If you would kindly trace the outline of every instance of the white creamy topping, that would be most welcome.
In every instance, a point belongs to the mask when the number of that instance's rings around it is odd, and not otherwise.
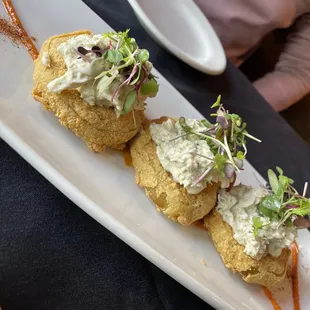
[[[117,114],[120,115],[125,101],[129,92],[133,90],[135,86],[126,85],[121,88],[114,98],[113,102],[111,102],[113,94],[125,79],[116,69],[111,77],[104,76],[98,83],[94,83],[94,78],[104,71],[109,69],[103,57],[97,57],[95,53],[88,53],[87,56],[90,62],[83,60],[77,52],[77,48],[80,46],[88,50],[95,46],[99,47],[103,50],[109,48],[110,44],[116,44],[108,39],[103,39],[102,34],[94,35],[85,35],[87,34],[74,37],[59,45],[57,51],[63,56],[67,69],[66,73],[62,76],[50,82],[47,86],[50,91],[58,93],[66,89],[76,88],[80,93],[82,98],[91,105],[95,104],[108,107],[114,107]],[[136,100],[133,105],[133,109],[144,109],[144,100]],[[146,65],[151,66],[149,62]]]
[[[47,67],[50,67],[51,63],[50,62],[50,57],[48,53],[49,52],[44,52],[41,59],[42,64]]]
[[[157,154],[163,168],[170,173],[174,181],[184,186],[190,194],[197,194],[203,190],[211,182],[221,182],[221,186],[225,188],[229,186],[230,180],[220,177],[219,173],[215,170],[213,170],[201,181],[197,185],[192,186],[194,180],[198,177],[203,174],[205,170],[209,167],[212,162],[208,158],[212,159],[214,156],[205,140],[201,140],[198,136],[194,135],[184,136],[174,140],[174,138],[185,133],[178,121],[174,122],[170,119],[161,124],[152,123],[150,126],[150,133],[157,146]],[[199,121],[190,119],[186,120],[188,126],[192,127],[196,131],[201,131],[206,129]],[[196,154],[199,154],[203,156],[197,156]]]
[[[243,185],[240,185],[235,187],[229,192],[221,190],[218,196],[218,204],[216,208],[221,215],[224,221],[228,223],[232,227],[234,234],[234,238],[237,242],[245,247],[244,252],[248,255],[256,259],[259,259],[269,254],[276,257],[280,255],[282,251],[282,249],[287,247],[293,242],[297,235],[297,229],[293,226],[286,226],[282,225],[278,226],[279,222],[270,219],[259,215],[257,206],[260,202],[262,198],[266,196],[269,192],[263,187],[254,188]],[[252,219],[259,216],[264,226],[259,230],[256,236],[254,235],[253,220]]]

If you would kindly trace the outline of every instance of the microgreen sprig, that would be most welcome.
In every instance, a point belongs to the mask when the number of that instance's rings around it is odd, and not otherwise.
[[[120,90],[125,86],[132,86],[132,91],[128,92],[123,108],[122,114],[126,114],[131,111],[137,98],[139,100],[141,96],[148,97],[153,97],[157,94],[159,87],[155,76],[150,73],[151,67],[149,61],[149,52],[144,49],[139,49],[135,39],[128,37],[129,29],[123,32],[111,32],[103,34],[103,39],[109,40],[109,45],[107,49],[103,50],[96,46],[89,51],[82,47],[78,47],[77,52],[82,59],[89,62],[89,60],[86,55],[89,53],[95,53],[97,57],[103,57],[104,61],[104,66],[102,70],[94,79],[94,85],[99,83],[100,80],[109,78],[114,80],[119,75],[125,76],[127,78],[117,88],[113,94],[111,99],[112,103]]]
[[[171,139],[171,141],[190,135],[195,135],[201,139],[205,140],[208,144],[214,156],[211,161],[211,165],[208,166],[204,172],[193,181],[192,186],[196,185],[204,179],[211,171],[215,169],[222,175],[230,179],[236,171],[240,171],[243,167],[243,161],[247,153],[246,142],[246,137],[258,142],[262,142],[248,133],[246,129],[247,124],[243,122],[240,116],[236,114],[230,114],[229,111],[225,110],[221,102],[221,96],[218,96],[217,100],[210,108],[217,108],[217,112],[210,115],[216,117],[216,123],[213,124],[206,120],[202,120],[201,125],[206,128],[200,131],[195,130],[186,123],[186,119],[182,117],[178,120],[184,132],[185,133]]]
[[[310,227],[310,221],[307,219],[303,219],[303,217],[310,214],[310,199],[305,197],[307,189],[308,183],[306,183],[302,195],[299,194],[297,190],[293,187],[294,181],[290,178],[284,175],[282,169],[276,166],[276,171],[278,172],[278,176],[273,170],[269,169],[268,172],[269,184],[271,188],[269,195],[268,195],[262,199],[258,206],[258,210],[261,216],[267,217],[268,219],[278,221],[278,226],[287,225],[294,223],[297,228]],[[255,231],[260,228],[257,221],[252,223]]]

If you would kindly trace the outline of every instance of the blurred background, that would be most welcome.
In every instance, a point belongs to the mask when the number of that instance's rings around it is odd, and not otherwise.
[[[252,82],[262,77],[267,73],[273,71],[275,66],[284,47],[289,31],[289,29],[285,29],[283,30],[277,30],[266,37],[260,46],[251,56],[246,62],[241,65],[240,69],[246,76]],[[283,118],[291,125],[306,142],[310,145],[310,95],[308,94],[294,105],[280,113]]]

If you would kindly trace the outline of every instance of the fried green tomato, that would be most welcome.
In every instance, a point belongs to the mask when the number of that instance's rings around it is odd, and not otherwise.
[[[63,75],[66,71],[66,67],[63,57],[57,51],[58,46],[72,37],[84,34],[92,34],[88,29],[74,32],[55,36],[48,39],[42,46],[39,57],[34,63],[34,75],[33,73],[34,87],[32,93],[34,99],[42,103],[44,108],[54,113],[62,125],[69,129],[86,142],[89,148],[97,152],[102,152],[107,147],[118,149],[123,149],[126,143],[138,133],[144,118],[144,111],[135,111],[135,120],[131,112],[117,118],[113,108],[102,107],[95,105],[90,105],[80,97],[79,93],[76,89],[65,90],[58,94],[48,90],[47,85],[55,79]],[[41,59],[45,51],[50,55],[50,67],[43,66]]]
[[[171,220],[176,221],[183,225],[189,225],[202,218],[209,213],[216,203],[219,184],[211,184],[197,195],[189,194],[185,188],[173,180],[169,173],[164,170],[158,158],[156,151],[156,144],[152,139],[147,124],[144,130],[133,139],[130,144],[130,149],[135,175],[136,183],[144,189],[147,195],[156,205],[159,211],[163,212]]]
[[[233,231],[230,225],[225,222],[220,214],[214,209],[204,219],[204,224],[209,234],[226,267],[230,269],[234,272],[239,272],[245,282],[259,284],[266,287],[271,287],[279,283],[286,277],[288,262],[290,255],[290,250],[287,248],[283,249],[281,254],[279,257],[275,257],[268,255],[261,259],[257,260],[247,255],[244,251],[244,246],[239,244],[233,237]]]

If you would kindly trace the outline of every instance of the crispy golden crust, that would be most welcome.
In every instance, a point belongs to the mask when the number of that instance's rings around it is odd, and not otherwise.
[[[233,237],[233,231],[229,224],[228,224],[223,220],[221,216],[215,209],[204,218],[205,227],[206,227],[217,250],[221,256],[223,261],[227,268],[231,269],[234,272],[239,272],[245,282],[260,284],[267,287],[270,287],[282,281],[286,275],[290,251],[289,249],[284,249],[279,257],[273,257],[268,255],[260,260],[256,260],[244,253],[244,246],[240,245]]]
[[[135,125],[132,113],[117,118],[112,108],[108,108],[90,105],[81,98],[77,90],[66,90],[58,94],[48,91],[47,84],[56,78],[62,75],[66,72],[66,67],[62,57],[57,51],[57,47],[63,42],[67,40],[71,37],[83,34],[90,34],[91,32],[86,30],[82,30],[66,34],[55,36],[48,39],[43,45],[38,58],[35,62],[33,78],[34,80],[34,86],[32,94],[35,99],[43,104],[44,108],[53,112],[58,118],[60,123],[71,130],[86,142],[90,149],[101,152],[107,147],[122,149],[129,140],[137,134],[144,119],[144,111],[135,111],[136,127]],[[51,67],[49,68],[43,65],[41,61],[41,57],[44,52],[48,52],[51,60]]]
[[[189,225],[198,220],[203,218],[215,206],[219,184],[212,184],[203,191],[197,195],[190,195],[184,187],[173,181],[173,180],[161,165],[156,153],[156,146],[151,137],[148,128],[146,129],[132,140],[130,148],[133,166],[135,170],[136,183],[145,189],[147,196],[151,198],[158,208],[162,212],[171,219],[178,222],[183,225]]]

